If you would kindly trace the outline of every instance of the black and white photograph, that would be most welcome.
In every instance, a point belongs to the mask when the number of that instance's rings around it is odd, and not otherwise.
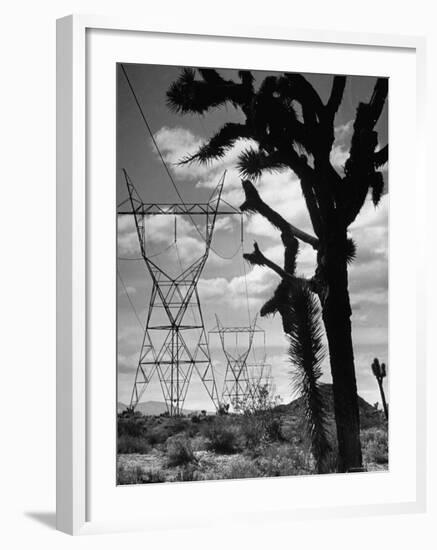
[[[389,469],[388,427],[389,413],[388,271],[389,249],[388,114],[389,78],[366,76],[116,63],[117,84],[117,261],[117,485],[159,483],[385,471]]]

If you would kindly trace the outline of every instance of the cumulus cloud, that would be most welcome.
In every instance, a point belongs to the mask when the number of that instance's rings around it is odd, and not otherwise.
[[[379,207],[375,208],[370,198],[367,199],[359,215],[350,228],[350,233],[357,245],[357,256],[350,268],[350,287],[352,303],[356,305],[366,303],[387,303],[388,297],[388,214],[389,202],[388,195],[383,195]]]
[[[189,130],[179,127],[169,128],[164,126],[153,135],[165,160],[170,166],[172,170],[177,176],[191,179],[208,173],[208,167],[197,165],[193,171],[193,166],[183,165],[179,164],[182,159],[196,152],[202,143],[201,139],[193,134]]]
[[[334,143],[330,155],[331,162],[340,175],[344,174],[343,167],[349,155],[350,144],[353,131],[353,121],[351,120],[346,123],[335,127],[334,138]]]
[[[222,217],[217,217],[215,224],[214,232],[215,231],[221,231],[219,230],[229,231],[233,229],[233,223],[230,217],[229,216],[226,216]]]
[[[237,276],[233,277],[229,280],[224,277],[210,278],[201,278],[198,284],[199,294],[202,301],[218,301],[236,310],[241,310],[247,306],[246,285],[249,298],[249,307],[259,307],[268,297],[275,287],[275,275],[270,271],[259,266],[255,266],[245,275]]]
[[[140,255],[140,248],[138,243],[138,239],[133,216],[119,216],[118,221],[118,225],[117,238],[119,255],[125,256],[134,255]]]
[[[127,374],[134,375],[138,364],[139,354],[138,352],[127,355],[119,352],[117,356],[117,368],[119,374]]]

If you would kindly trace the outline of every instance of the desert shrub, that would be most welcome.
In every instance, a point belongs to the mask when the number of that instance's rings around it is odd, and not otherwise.
[[[119,436],[126,435],[134,437],[139,437],[144,435],[146,431],[147,425],[147,420],[145,416],[140,413],[127,413],[125,412],[118,415],[117,426],[117,431]]]
[[[294,461],[290,458],[278,458],[268,459],[261,457],[257,459],[257,465],[259,469],[261,477],[271,477],[286,476],[295,475],[302,472],[297,469]]]
[[[209,442],[207,438],[201,435],[198,435],[191,439],[191,444],[193,451],[203,451],[208,450],[209,446]]]
[[[164,472],[157,470],[143,470],[143,468],[138,465],[132,468],[129,468],[122,464],[117,464],[117,483],[120,485],[139,484],[156,483],[161,483],[166,481]]]
[[[180,468],[176,475],[174,479],[174,481],[196,481],[200,479],[201,479],[198,472],[193,464],[187,464]]]
[[[370,428],[361,432],[361,439],[364,462],[369,463],[385,464],[388,463],[388,435],[386,430],[377,428]]]
[[[281,443],[267,445],[262,447],[262,454],[256,458],[256,462],[263,476],[272,477],[278,476],[301,475],[314,473],[314,461],[309,450],[305,447]]]
[[[166,481],[165,474],[165,473],[160,470],[154,469],[152,470],[147,470],[142,473],[141,482],[142,483],[146,484],[147,483],[162,483]]]
[[[163,443],[168,439],[169,435],[168,431],[165,428],[158,425],[151,429],[146,432],[146,438],[148,443],[153,446]]]
[[[182,435],[176,435],[170,437],[167,441],[167,460],[169,466],[177,466],[187,464],[196,460],[189,439]]]
[[[260,455],[268,459],[282,458],[286,459],[287,458],[294,457],[296,450],[293,445],[285,443],[271,443],[273,444],[266,445],[262,447]]]
[[[253,449],[260,445],[264,435],[264,431],[260,416],[254,415],[244,415],[241,417],[240,426],[241,431],[245,444],[245,446],[250,449]]]
[[[229,427],[222,417],[216,417],[214,423],[209,423],[204,427],[203,432],[204,436],[208,438],[209,442],[208,448],[218,453],[225,454],[231,454],[237,452],[238,448],[236,428]]]
[[[198,428],[197,424],[192,424],[191,420],[187,418],[177,417],[161,417],[150,422],[145,432],[145,436],[149,444],[153,446],[163,444],[172,436],[185,433],[188,437],[192,437],[198,432]]]
[[[240,428],[246,447],[253,450],[261,444],[269,442],[283,441],[284,439],[282,432],[280,418],[269,411],[241,415]]]
[[[170,418],[167,423],[167,429],[171,432],[171,436],[182,432],[186,430],[189,424],[188,420],[182,417],[175,416]]]
[[[217,411],[217,415],[221,416],[228,415],[229,413],[230,404],[229,403],[227,404],[221,404],[218,409]]]
[[[236,479],[253,478],[260,477],[261,473],[254,462],[246,458],[242,457],[227,464],[219,474],[219,477],[223,479]]]
[[[252,395],[234,404],[234,408],[241,413],[241,428],[245,443],[248,448],[253,449],[262,443],[268,441],[279,441],[283,440],[280,416],[274,411],[278,407],[281,397],[273,395],[272,390],[268,384],[259,384],[254,389]]]
[[[134,468],[127,468],[121,464],[117,464],[117,484],[122,485],[134,484],[138,484],[143,482],[143,472],[141,467],[137,466]]]
[[[271,414],[265,418],[264,423],[265,434],[267,438],[271,441],[283,441],[283,436],[281,426],[281,422],[279,417]]]
[[[117,452],[120,454],[125,454],[136,453],[145,454],[149,452],[150,448],[146,440],[141,436],[137,437],[125,434],[118,437],[117,442]]]

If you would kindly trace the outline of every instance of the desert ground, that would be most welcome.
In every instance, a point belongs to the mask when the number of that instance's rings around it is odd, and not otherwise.
[[[170,417],[165,413],[158,415],[145,415],[138,411],[133,412],[125,410],[118,413],[117,483],[121,485],[166,482],[214,480],[303,475],[316,474],[315,463],[305,425],[303,399],[299,398],[286,405],[277,405],[266,410],[240,414],[208,414],[204,411],[192,412],[176,417]],[[382,411],[359,398],[362,449],[364,466],[367,471],[388,470],[388,444],[387,423]],[[332,387],[326,384],[323,389],[329,412],[327,422],[335,442],[332,396]],[[336,451],[333,443],[331,472],[335,471]]]

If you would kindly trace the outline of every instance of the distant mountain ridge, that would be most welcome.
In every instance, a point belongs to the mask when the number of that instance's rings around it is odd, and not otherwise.
[[[371,427],[376,427],[385,423],[385,419],[383,411],[370,404],[358,395],[358,403],[361,429],[365,429]],[[303,416],[304,402],[303,397],[299,397],[288,404],[280,405],[276,407],[276,411],[286,414],[290,414],[294,416]],[[327,410],[327,416],[334,422],[334,405],[332,384],[321,384],[321,389]]]
[[[164,402],[156,401],[151,401],[141,402],[137,405],[135,410],[146,416],[158,416],[166,412],[167,410],[166,404]],[[117,413],[121,413],[128,408],[125,404],[121,402],[117,402]],[[191,414],[195,412],[201,412],[199,411],[187,409],[183,409],[182,414],[186,415]]]
[[[358,396],[358,402],[361,426],[362,429],[379,426],[385,423],[385,419],[383,411],[366,402],[362,397]],[[274,409],[279,413],[291,416],[297,418],[303,418],[304,412],[304,402],[302,397],[298,397],[289,403],[279,405]],[[166,412],[167,408],[164,402],[158,401],[148,401],[138,403],[135,410],[146,416],[158,416]],[[323,394],[327,409],[327,415],[330,421],[334,422],[334,409],[332,384],[321,384],[321,390]],[[127,405],[121,402],[117,402],[117,413],[120,413],[127,409]],[[183,409],[182,414],[187,415],[201,411],[199,410]],[[209,415],[214,413],[207,411]]]

